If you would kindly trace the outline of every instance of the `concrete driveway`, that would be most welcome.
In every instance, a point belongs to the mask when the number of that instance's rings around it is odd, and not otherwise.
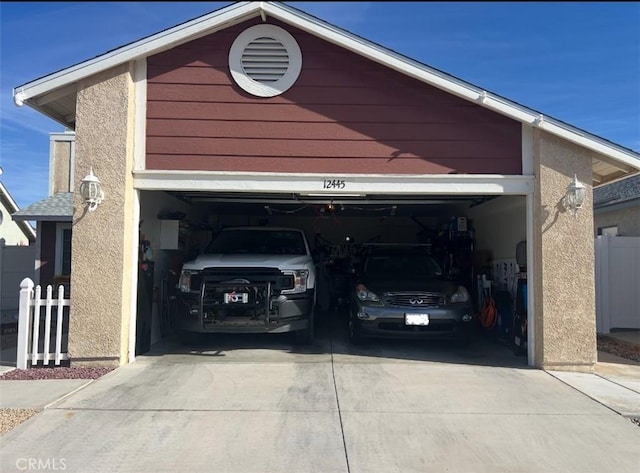
[[[0,472],[27,471],[25,465],[49,465],[68,472],[235,472],[240,473],[421,472],[573,472],[640,472],[640,428],[544,371],[526,368],[526,360],[491,342],[479,341],[469,350],[433,343],[386,341],[355,349],[348,345],[342,323],[323,329],[313,347],[293,347],[288,336],[213,336],[191,351],[169,343],[92,383],[1,437]]]

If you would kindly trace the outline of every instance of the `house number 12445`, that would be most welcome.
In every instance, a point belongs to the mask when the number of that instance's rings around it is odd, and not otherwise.
[[[323,188],[326,189],[343,189],[347,186],[345,180],[329,179],[324,179],[323,184]]]

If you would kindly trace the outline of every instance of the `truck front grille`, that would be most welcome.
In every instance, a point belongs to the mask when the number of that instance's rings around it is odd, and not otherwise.
[[[191,289],[199,291],[204,281],[211,282],[222,282],[236,280],[245,280],[252,284],[257,283],[270,283],[274,293],[278,293],[283,290],[294,289],[294,278],[292,274],[285,274],[277,268],[253,267],[241,268],[209,268],[192,277],[191,282]]]

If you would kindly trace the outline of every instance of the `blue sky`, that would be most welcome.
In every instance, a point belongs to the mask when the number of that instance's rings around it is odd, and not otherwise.
[[[289,2],[293,6],[386,47],[490,91],[634,150],[640,152],[640,2]],[[0,166],[5,172],[0,178],[21,208],[48,196],[49,133],[63,131],[62,126],[26,106],[19,108],[13,104],[12,88],[230,4],[225,2],[1,2],[0,8]]]

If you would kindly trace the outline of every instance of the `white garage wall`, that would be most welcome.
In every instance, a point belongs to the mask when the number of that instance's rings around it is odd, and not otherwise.
[[[516,244],[526,239],[526,198],[522,196],[502,196],[467,210],[467,214],[476,232],[476,251],[489,251],[492,260],[501,259],[511,259],[516,257]]]

